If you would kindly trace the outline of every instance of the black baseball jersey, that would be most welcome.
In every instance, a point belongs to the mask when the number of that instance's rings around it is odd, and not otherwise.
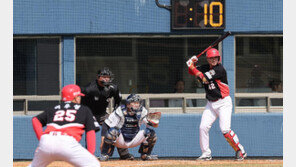
[[[204,76],[207,80],[209,82],[208,84],[204,84],[204,86],[206,93],[206,98],[210,101],[215,101],[221,98],[223,98],[227,96],[229,96],[229,90],[226,71],[222,65],[220,64],[217,65],[212,68],[211,69],[209,64],[205,65],[204,65],[197,67],[198,70],[202,72]]]
[[[117,86],[113,84],[110,85],[105,87],[101,87],[97,82],[97,80],[90,82],[86,87],[81,87],[81,92],[85,94],[85,95],[82,99],[81,104],[88,106],[91,110],[93,114],[101,124],[105,120],[101,120],[101,117],[105,116],[107,113],[106,114],[106,109],[109,103],[109,98],[115,97],[114,98],[114,103],[115,108],[118,107],[121,101],[121,95]]]
[[[36,117],[40,122],[43,126],[47,126],[47,127],[43,133],[47,134],[52,131],[56,131],[60,132],[65,133],[70,136],[73,136],[77,141],[81,141],[81,137],[85,130],[87,132],[91,130],[95,130],[96,127],[94,118],[89,108],[85,106],[78,104],[70,102],[63,102],[53,107],[47,109],[42,113],[36,116]]]

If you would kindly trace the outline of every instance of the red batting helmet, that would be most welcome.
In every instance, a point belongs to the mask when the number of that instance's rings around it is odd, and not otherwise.
[[[80,96],[85,96],[82,92],[81,94],[81,90],[79,86],[72,84],[68,85],[67,84],[64,88],[63,86],[62,93],[62,101],[72,101],[75,97]]]
[[[209,49],[206,53],[206,58],[219,57],[219,61],[220,59],[220,55],[218,50],[214,48]]]

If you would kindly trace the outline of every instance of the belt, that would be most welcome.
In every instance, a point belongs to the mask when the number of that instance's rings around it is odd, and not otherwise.
[[[68,136],[68,134],[64,132],[56,131],[52,131],[48,133],[49,135],[53,136],[57,136],[64,135]]]
[[[210,102],[215,102],[221,99],[224,99],[225,97],[220,98],[216,100],[209,100]],[[226,96],[227,97],[227,96]]]

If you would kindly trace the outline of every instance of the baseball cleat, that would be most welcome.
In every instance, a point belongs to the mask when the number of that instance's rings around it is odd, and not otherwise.
[[[134,160],[134,156],[131,154],[126,154],[128,155],[121,156],[120,159],[123,160]]]
[[[158,156],[156,155],[152,155],[142,154],[141,157],[141,159],[145,161],[146,160],[158,160]]]
[[[205,155],[207,154],[203,154],[198,158],[196,160],[208,161],[212,160],[212,158],[211,154]]]
[[[212,156],[208,156],[206,157],[200,157],[195,160],[209,161],[212,160]]]
[[[235,159],[239,161],[242,161],[243,160],[247,157],[247,153],[242,153],[241,150],[240,150],[236,152]]]
[[[109,160],[109,156],[107,155],[102,155],[99,157],[100,161],[108,161]]]

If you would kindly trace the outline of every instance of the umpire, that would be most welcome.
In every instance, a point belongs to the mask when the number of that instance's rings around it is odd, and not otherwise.
[[[97,74],[97,78],[93,81],[89,83],[86,87],[81,87],[81,92],[86,95],[81,99],[81,104],[88,106],[91,110],[94,116],[99,123],[101,125],[102,125],[104,121],[109,115],[106,111],[106,109],[109,103],[111,97],[112,98],[113,96],[114,100],[115,104],[114,103],[114,108],[117,108],[120,104],[122,98],[118,88],[117,85],[113,84],[112,81],[114,79],[113,74],[108,67],[104,67],[103,69],[98,70]],[[100,149],[102,148],[104,137],[102,134],[101,140]],[[100,129],[99,128],[95,130],[97,133]]]
[[[117,85],[116,85],[112,83],[113,77],[113,73],[107,67],[103,67],[105,68],[98,70],[97,76],[96,80],[93,81],[89,83],[86,87],[82,87],[82,91],[80,91],[86,95],[82,98],[81,104],[88,106],[99,123],[101,125],[102,125],[104,121],[108,116],[109,115],[106,111],[106,109],[109,103],[110,99],[110,98],[114,97],[114,108],[118,107],[120,103],[122,98],[118,88]]]

